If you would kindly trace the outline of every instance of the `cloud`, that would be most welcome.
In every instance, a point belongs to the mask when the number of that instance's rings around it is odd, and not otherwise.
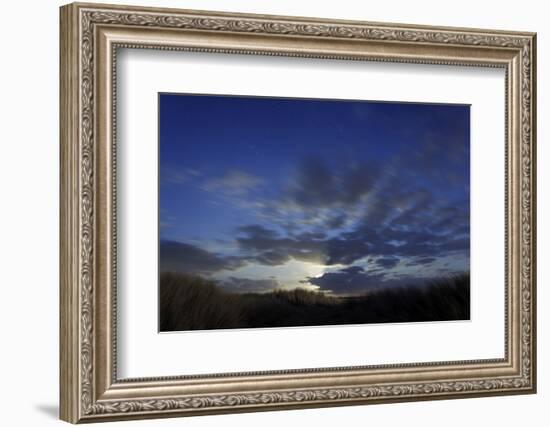
[[[379,172],[379,168],[374,164],[365,163],[357,165],[348,165],[347,167],[340,165],[336,168],[332,168],[325,162],[318,158],[313,157],[304,159],[298,167],[292,186],[288,188],[283,197],[283,202],[293,204],[304,209],[344,206],[352,205],[371,190]]]
[[[262,253],[255,257],[254,260],[263,265],[272,266],[283,265],[293,258],[288,254],[283,253],[272,250],[262,252]]]
[[[290,189],[289,194],[290,199],[298,205],[315,207],[326,206],[334,203],[336,196],[335,192],[336,182],[335,177],[322,161],[318,159],[305,159],[300,166],[293,188]]]
[[[369,255],[374,254],[372,249],[373,245],[371,236],[365,234],[357,237],[346,237],[342,236],[328,240],[326,244],[326,252],[327,258],[326,263],[329,265],[339,264],[348,265]]]
[[[448,255],[454,252],[468,252],[470,242],[469,235],[457,235],[450,229],[432,228],[428,225],[434,221],[430,214],[426,218],[416,220],[418,224],[411,229],[395,226],[391,221],[384,225],[369,225],[363,223],[355,229],[329,238],[325,234],[307,232],[299,234],[281,236],[279,233],[260,225],[251,225],[239,228],[240,236],[236,239],[241,250],[251,258],[264,265],[281,265],[292,259],[327,265],[350,265],[366,257],[377,257],[375,264],[382,268],[391,269],[399,263],[399,257],[407,258],[432,258]]]
[[[338,213],[332,216],[331,216],[326,220],[325,224],[328,229],[329,230],[333,230],[341,228],[345,225],[347,217],[346,214],[340,213]]]
[[[305,233],[296,237],[281,237],[274,231],[266,228],[260,225],[249,225],[238,229],[240,236],[236,239],[242,251],[261,264],[268,265],[281,265],[292,259],[322,264],[327,260],[323,249],[324,241],[317,238],[325,236],[320,234]]]
[[[333,272],[324,273],[321,277],[308,278],[307,283],[318,286],[320,291],[330,291],[335,294],[349,294],[360,293],[371,290],[377,289],[383,287],[384,277],[384,273],[367,273],[362,267],[352,267]]]
[[[278,198],[263,201],[261,215],[266,223],[270,221],[291,233],[302,230],[329,232],[347,231],[376,225],[385,228],[426,231],[429,227],[431,234],[469,235],[469,199],[464,197],[464,188],[469,186],[468,147],[454,141],[449,144],[435,140],[433,134],[419,143],[421,147],[413,151],[406,147],[399,153],[385,162],[384,168],[370,162],[339,164],[313,157],[302,159],[290,186],[283,190]],[[444,178],[449,174],[453,175],[452,184]]]
[[[222,256],[208,251],[191,244],[172,241],[161,241],[160,246],[160,271],[172,271],[199,274],[209,274],[223,270],[234,270],[245,265],[247,261],[241,257],[233,256]]]
[[[420,257],[416,258],[413,258],[404,265],[409,266],[417,266],[426,265],[431,263],[437,260],[437,258],[433,257]]]
[[[261,225],[255,224],[251,225],[242,226],[237,228],[237,232],[260,239],[274,239],[277,237],[277,233],[273,230],[267,228]]]
[[[234,270],[248,263],[272,267],[283,265],[294,260],[329,266],[347,267],[320,277],[307,279],[307,283],[342,293],[358,292],[362,289],[414,283],[416,279],[396,277],[398,266],[419,267],[428,266],[442,257],[455,256],[459,259],[468,259],[470,240],[470,204],[463,185],[469,185],[468,173],[461,175],[467,167],[467,149],[434,142],[429,138],[419,150],[407,149],[386,162],[383,169],[368,162],[343,164],[313,157],[305,159],[299,164],[291,183],[270,198],[258,187],[265,186],[262,179],[238,170],[233,170],[203,182],[201,189],[225,196],[227,200],[237,200],[241,207],[246,205],[248,217],[252,211],[258,220],[236,228],[236,251],[230,256],[212,253],[191,244],[170,242],[161,246],[161,267],[209,275],[224,270]],[[369,259],[369,272],[352,264]],[[454,183],[450,183],[443,175],[452,171]],[[272,286],[262,282],[257,288]],[[238,286],[232,279],[231,286]]]
[[[461,251],[463,252],[469,250],[469,237],[456,236],[443,233],[439,233],[429,229],[417,231],[388,227],[371,227],[363,226],[362,228],[345,234],[339,238],[327,241],[328,255],[328,264],[350,264],[366,256],[389,257],[438,257],[447,255],[453,252]]]
[[[161,181],[166,183],[175,184],[182,184],[186,183],[193,178],[201,176],[201,172],[195,169],[190,168],[174,169],[167,167],[161,167],[162,174]]]
[[[295,171],[289,177],[289,182],[280,191],[278,195],[269,199],[263,199],[258,205],[257,213],[264,221],[273,223],[290,231],[295,230],[324,231],[336,231],[349,225],[350,221],[362,207],[365,199],[372,191],[376,183],[380,168],[375,164],[368,162],[341,164],[331,164],[327,161],[316,157],[308,157],[301,160],[296,167]]]
[[[340,273],[343,273],[353,275],[362,274],[366,273],[366,271],[363,267],[359,266],[349,266],[351,267],[347,267],[340,270]]]
[[[239,170],[234,169],[226,172],[224,175],[214,178],[212,178],[204,182],[201,188],[206,191],[220,194],[231,197],[234,196],[241,196],[245,195],[256,188],[262,185],[265,182],[260,178]]]
[[[370,272],[361,267],[353,266],[338,271],[325,273],[321,277],[308,278],[305,282],[319,287],[319,291],[329,291],[334,294],[338,295],[355,294],[361,294],[369,291],[407,286],[417,286],[425,283],[426,279],[415,277],[416,278],[406,277],[389,277],[386,273],[378,271]]]
[[[375,264],[380,267],[388,269],[390,269],[396,266],[399,262],[399,258],[389,256],[391,257],[384,257],[376,259]]]

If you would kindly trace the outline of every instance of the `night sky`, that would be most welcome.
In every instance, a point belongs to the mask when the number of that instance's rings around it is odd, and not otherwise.
[[[160,271],[177,271],[209,277],[226,289],[239,292],[261,292],[279,288],[307,287],[338,295],[354,295],[377,289],[398,286],[415,286],[436,278],[469,271],[470,107],[463,105],[429,104],[223,96],[159,94],[160,170]]]

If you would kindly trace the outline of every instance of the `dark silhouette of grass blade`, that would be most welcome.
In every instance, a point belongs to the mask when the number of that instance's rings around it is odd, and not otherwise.
[[[336,325],[352,324],[466,320],[470,319],[470,280],[467,274],[434,280],[424,285],[374,291],[368,294],[358,296],[336,297],[320,292],[299,288],[291,290],[278,289],[271,292],[238,294],[225,291],[212,281],[193,275],[166,272],[160,275],[160,331],[171,331],[272,327]]]
[[[160,331],[196,330],[230,328],[239,328],[245,326],[241,301],[238,295],[225,293],[213,283],[198,276],[167,272],[161,274],[160,281]]]

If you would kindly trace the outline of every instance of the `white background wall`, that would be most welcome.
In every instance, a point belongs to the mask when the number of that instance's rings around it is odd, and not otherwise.
[[[58,6],[63,4],[56,0],[28,1],[6,2],[2,5],[1,37],[0,120],[0,322],[1,328],[0,377],[1,425],[42,426],[60,424],[57,418],[58,386],[58,79]],[[543,118],[550,116],[550,94],[545,76],[550,75],[550,34],[544,2],[532,0],[483,2],[467,0],[452,2],[416,0],[371,2],[352,0],[325,1],[285,0],[270,1],[222,0],[141,1],[133,0],[132,4],[303,16],[534,31],[538,32],[538,141],[538,162],[539,214],[538,237],[539,262],[538,279],[539,319],[538,323],[539,391],[537,395],[503,397],[260,413],[151,421],[128,422],[123,425],[251,426],[308,425],[322,426],[368,424],[393,426],[403,422],[413,426],[480,426],[486,424],[502,426],[522,425],[537,426],[547,425],[550,381],[549,369],[550,339],[547,335],[550,318],[550,294],[544,285],[549,281],[550,269],[545,260],[550,254],[550,225],[545,219],[550,216],[550,195],[547,190],[550,168],[544,169],[545,164],[550,164],[550,151],[545,144],[549,130]]]

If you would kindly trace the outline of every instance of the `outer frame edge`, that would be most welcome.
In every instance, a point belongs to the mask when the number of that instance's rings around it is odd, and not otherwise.
[[[59,362],[60,366],[59,375],[60,384],[59,393],[60,402],[59,409],[59,418],[64,421],[75,423],[79,421],[79,346],[78,273],[78,171],[78,95],[77,30],[78,24],[75,5],[60,6],[59,13],[60,28],[59,43],[60,52],[59,73],[60,92],[59,97],[60,106],[59,121],[60,145],[59,151],[60,165],[60,232],[59,236],[60,252],[60,269],[59,296],[60,308],[59,331]]]

